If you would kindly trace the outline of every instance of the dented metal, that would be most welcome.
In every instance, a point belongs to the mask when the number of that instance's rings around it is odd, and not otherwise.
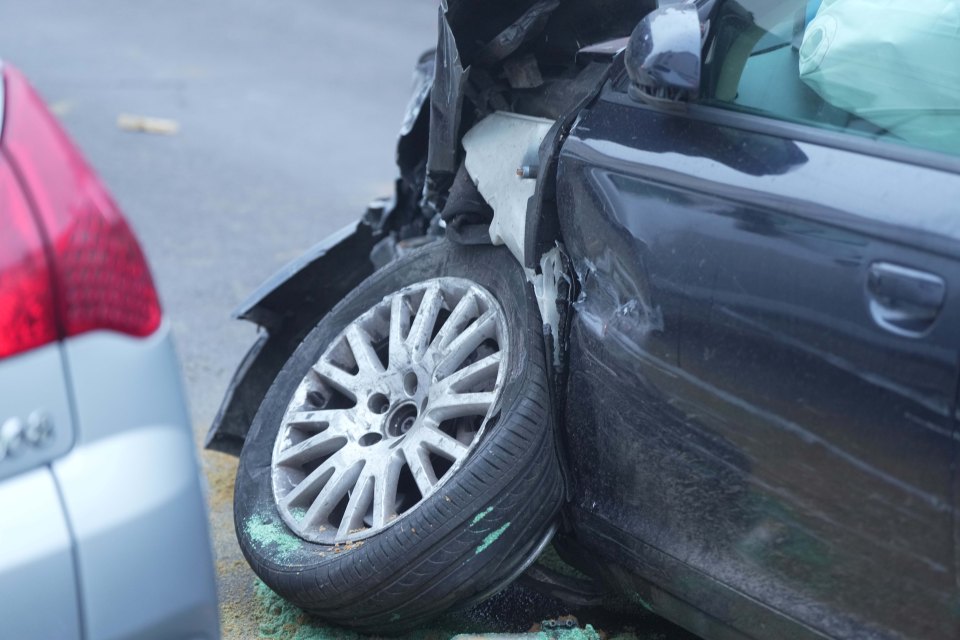
[[[564,337],[560,334],[563,330],[564,316],[568,314],[567,300],[574,287],[571,276],[567,270],[560,247],[555,247],[541,257],[539,271],[528,270],[528,279],[532,284],[543,322],[545,335],[549,337],[552,344],[553,366],[560,368],[565,355]]]

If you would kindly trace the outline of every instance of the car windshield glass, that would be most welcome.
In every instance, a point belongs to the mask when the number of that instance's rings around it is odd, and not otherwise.
[[[703,102],[720,106],[948,153],[960,155],[960,5],[956,0],[913,0],[904,3],[891,0],[725,0],[717,10],[705,59]]]

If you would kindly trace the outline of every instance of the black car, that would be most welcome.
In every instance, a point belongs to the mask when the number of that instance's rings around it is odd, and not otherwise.
[[[207,446],[241,455],[234,502],[239,543],[255,572],[281,596],[332,621],[363,630],[395,632],[489,595],[523,574],[551,538],[561,557],[603,585],[707,638],[918,638],[944,640],[960,638],[960,412],[960,3],[950,0],[880,3],[863,0],[701,0],[690,2],[444,0],[440,5],[438,49],[422,57],[398,148],[396,193],[266,283],[237,313],[264,328],[233,380]]]

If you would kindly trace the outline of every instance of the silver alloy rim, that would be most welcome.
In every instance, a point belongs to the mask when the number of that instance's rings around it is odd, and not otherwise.
[[[310,541],[332,544],[363,539],[401,521],[420,503],[444,485],[474,449],[498,405],[509,355],[504,315],[497,301],[482,287],[461,278],[438,278],[407,287],[388,296],[349,325],[334,339],[297,388],[285,412],[274,448],[271,466],[274,498],[284,522],[299,536]]]

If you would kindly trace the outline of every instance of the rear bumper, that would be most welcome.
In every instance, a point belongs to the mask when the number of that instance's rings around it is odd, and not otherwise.
[[[0,482],[0,587],[1,635],[5,638],[54,638],[68,640],[82,637],[70,531],[63,513],[56,483],[48,467],[43,466]]]
[[[219,638],[216,588],[207,518],[193,434],[186,410],[179,369],[166,325],[148,339],[135,339],[104,332],[91,333],[66,341],[64,350],[74,397],[78,444],[69,453],[52,464],[74,540],[81,608],[87,637],[102,639],[143,638]]]

